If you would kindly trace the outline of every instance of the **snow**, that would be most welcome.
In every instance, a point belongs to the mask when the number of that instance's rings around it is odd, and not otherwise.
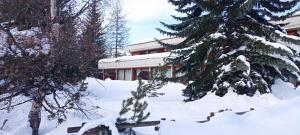
[[[3,80],[4,79],[0,80],[0,85],[2,85],[6,82]]]
[[[184,61],[188,60],[191,56],[191,55],[195,54],[195,51],[197,47],[202,45],[203,43],[201,40],[200,42],[192,44],[191,46],[185,48],[173,50],[168,58],[171,59],[175,59],[177,57],[184,57],[183,61]],[[181,53],[185,54],[181,56],[177,54],[181,54]]]
[[[232,70],[231,67],[231,63],[230,63],[226,65],[223,65],[221,68],[221,70],[223,70],[224,72],[228,72]],[[218,75],[221,76],[223,75]]]
[[[275,33],[279,34],[279,36],[288,38],[296,40],[300,40],[300,37],[291,35],[288,35],[278,30],[276,30]]]
[[[220,38],[226,38],[226,36],[224,34],[217,32],[216,33],[210,34],[210,37],[215,39]]]
[[[148,120],[160,120],[162,117],[167,119],[161,122],[159,131],[154,131],[154,127],[134,128],[138,135],[185,135],[214,134],[240,134],[247,135],[254,134],[263,135],[267,134],[278,135],[286,134],[291,135],[300,135],[300,126],[300,91],[295,89],[291,84],[276,80],[274,85],[272,86],[273,94],[255,95],[251,97],[236,94],[230,91],[223,97],[217,97],[212,92],[200,100],[189,102],[183,102],[182,90],[186,86],[178,83],[170,83],[156,91],[165,93],[165,95],[157,97],[151,97],[144,99],[150,104],[145,112],[150,112],[151,114]],[[79,112],[73,111],[69,111],[67,115],[68,119],[59,126],[55,120],[48,120],[46,112],[42,111],[42,123],[40,127],[40,135],[69,135],[66,132],[67,127],[80,126],[83,121],[88,123],[80,130],[80,134],[91,128],[101,125],[105,125],[109,126],[114,135],[118,135],[116,128],[114,126],[115,120],[118,116],[122,101],[130,96],[130,91],[135,90],[137,86],[137,81],[116,81],[107,79],[105,81],[89,78],[85,81],[88,83],[87,97],[83,98],[87,107],[91,107],[88,118],[83,115]],[[16,107],[8,113],[6,110],[0,110],[0,123],[2,124],[5,118],[9,120],[0,133],[2,135],[30,135],[31,130],[28,126],[27,117],[31,104],[27,103],[20,106]],[[207,116],[212,112],[217,112],[222,109],[231,109],[231,111],[226,111],[221,113],[217,113],[209,122],[203,123],[199,123],[195,122],[206,120]],[[236,115],[235,112],[247,111],[251,108],[256,109],[243,115]]]
[[[300,53],[300,49],[299,45],[288,42],[281,39],[277,39],[277,42],[287,46],[296,52],[296,54],[299,54]],[[300,41],[300,37],[291,35],[288,35],[280,31],[277,30],[275,31],[280,37],[285,38],[291,39],[293,40]]]
[[[250,63],[247,61],[245,56],[243,55],[241,55],[236,58],[238,59],[244,63],[247,67],[247,73],[249,76],[250,72]]]
[[[237,49],[231,51],[225,54],[223,54],[218,58],[220,59],[230,56],[240,51],[246,50],[246,46],[242,46]]]
[[[8,37],[7,34],[6,34],[2,31],[0,31],[0,57],[3,57],[7,51],[8,50],[7,47],[4,46],[6,46],[7,38]]]
[[[161,44],[156,41],[152,41],[148,42],[144,42],[135,44],[132,44],[128,45],[126,50],[130,52],[135,52],[149,50],[158,49],[162,49],[164,48]],[[184,39],[185,41],[185,38],[171,37],[172,38],[160,39],[161,42],[169,44],[177,44],[183,41]]]
[[[165,64],[165,63],[164,59],[170,55],[170,52],[166,52],[162,53],[149,54],[130,56],[126,56],[115,58],[113,58],[103,59],[98,62],[98,68],[101,69],[114,69],[118,68],[121,69],[132,68],[151,67],[155,67],[160,66]]]
[[[84,125],[77,134],[81,135],[82,134],[90,129],[97,127],[100,125],[104,125],[109,127],[112,132],[113,135],[117,135],[119,134],[118,131],[115,126],[116,120],[118,116],[109,116],[105,117],[105,118],[93,121]]]
[[[137,60],[146,59],[162,58],[164,58],[170,55],[170,52],[165,52],[163,53],[147,54],[143,55],[129,56],[124,56],[116,58],[112,58],[104,59],[100,60],[99,63],[108,63],[112,62],[127,61]]]
[[[275,58],[280,59],[288,65],[292,66],[294,68],[293,71],[294,69],[297,73],[299,70],[299,69],[297,65],[292,61],[287,58],[277,54],[270,54],[272,55],[268,55]]]
[[[292,50],[286,46],[278,43],[266,41],[264,38],[260,37],[247,34],[246,35],[246,36],[254,40],[259,41],[265,44],[266,45],[272,46],[272,47],[280,49],[290,54],[289,55],[289,56],[293,56],[293,54],[294,54]]]
[[[272,91],[274,96],[280,99],[288,100],[288,99],[300,97],[300,91],[295,90],[295,86],[289,83],[285,82],[281,80],[276,80],[275,83],[276,84],[272,86]]]
[[[31,55],[35,55],[37,56],[41,54],[45,54],[49,53],[50,47],[50,42],[47,37],[46,35],[43,35],[41,29],[36,27],[34,27],[28,30],[19,31],[17,28],[12,28],[10,31],[14,37],[16,41],[24,51]],[[20,49],[15,45],[14,44],[10,46],[7,42],[8,40],[8,36],[4,31],[0,31],[0,57],[4,57],[2,56],[7,53],[12,53],[12,51],[8,49],[8,45],[9,46],[13,49],[12,50],[20,54]]]
[[[294,15],[300,15],[300,11],[296,11],[298,12],[294,13]]]
[[[240,8],[247,4],[249,1],[249,0],[245,0],[240,6]],[[252,1],[250,1],[250,2],[251,2]]]
[[[167,122],[162,124],[160,130],[160,134],[165,135],[181,135],[185,134],[192,135],[206,134],[217,135],[221,134],[236,135],[242,134],[243,135],[266,135],[264,134],[273,135],[280,135],[285,134],[292,135],[296,135],[300,133],[299,126],[299,113],[297,113],[300,109],[294,106],[300,105],[298,100],[294,100],[288,103],[283,103],[276,105],[271,108],[263,108],[246,114],[241,116],[233,114],[232,112],[226,112],[219,114],[212,118],[210,122],[202,124],[197,123],[185,122]],[[293,106],[290,105],[293,104]]]

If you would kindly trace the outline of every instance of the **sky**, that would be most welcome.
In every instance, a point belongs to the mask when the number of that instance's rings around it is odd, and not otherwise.
[[[170,23],[174,22],[170,15],[175,14],[175,7],[173,7],[169,2],[168,4],[168,0],[124,0],[124,12],[126,17],[125,17],[127,21],[127,25],[130,30],[129,31],[129,44],[137,43],[142,42],[154,40],[154,38],[159,38],[157,39],[165,38],[167,37],[163,35],[156,30],[156,28],[163,28],[159,21],[167,22],[165,23]]]
[[[158,22],[162,21],[168,23],[172,23],[176,22],[169,16],[172,15],[176,14],[175,8],[172,4],[168,3],[168,0],[124,0],[124,11],[126,16],[127,24],[130,30],[129,31],[129,44],[137,43],[154,40],[154,38],[160,39],[162,38],[167,38],[156,30],[156,28],[163,28],[161,24]],[[300,8],[300,4],[299,2],[298,8]]]

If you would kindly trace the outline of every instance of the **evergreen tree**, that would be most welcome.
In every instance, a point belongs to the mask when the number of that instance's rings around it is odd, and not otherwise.
[[[146,83],[140,78],[142,77],[138,77],[138,86],[136,91],[132,91],[131,94],[133,96],[125,100],[123,100],[122,105],[122,107],[119,113],[120,115],[121,116],[117,119],[117,123],[125,123],[123,122],[135,123],[143,121],[147,119],[150,115],[149,111],[146,115],[144,111],[147,109],[148,104],[144,99],[146,96],[151,97],[161,95],[161,93],[158,93],[154,91],[162,87],[163,85],[164,84],[159,81],[154,80],[156,79],[151,80]],[[130,135],[133,134],[135,135],[135,133],[132,129],[126,130],[128,129],[124,129],[120,131],[124,131],[122,132],[127,133]],[[129,116],[129,118],[126,117]]]
[[[102,0],[92,0],[88,9],[87,12],[86,18],[84,20],[84,29],[81,38],[81,48],[82,54],[81,58],[85,60],[84,62],[87,66],[86,72],[91,76],[97,77],[98,67],[98,60],[103,59],[101,58],[106,58],[106,51],[104,34],[103,19],[104,21],[102,5]]]
[[[275,21],[283,20],[297,11],[296,6],[300,0],[283,1],[279,0],[266,1],[250,0],[210,0],[206,1],[198,0],[169,0],[169,2],[177,7],[176,11],[185,15],[183,16],[172,16],[179,22],[176,24],[170,24],[162,23],[168,30],[157,29],[162,33],[171,36],[186,38],[185,40],[175,45],[166,44],[159,42],[171,50],[171,55],[167,60],[167,64],[182,65],[176,72],[186,73],[184,75],[171,80],[175,81],[188,80],[187,86],[183,91],[188,100],[195,100],[203,97],[209,92],[213,92],[219,96],[224,96],[229,90],[241,94],[252,96],[257,92],[261,94],[271,92],[271,86],[276,78],[280,78],[285,81],[292,82],[298,79],[299,73],[298,67],[295,63],[295,58],[299,55],[299,51],[292,46],[299,45],[299,38],[288,36],[285,30],[278,25],[273,24],[270,20]]]
[[[138,87],[136,91],[133,91],[131,92],[132,96],[126,100],[123,100],[122,107],[120,113],[119,113],[121,117],[117,119],[118,124],[119,123],[126,122],[132,122],[137,123],[135,122],[140,122],[146,119],[150,116],[150,114],[149,112],[145,114],[144,112],[146,109],[148,105],[149,104],[145,101],[142,100],[147,96],[147,92],[150,90],[145,84],[139,76],[138,81]],[[129,119],[127,118],[123,118],[122,115],[124,115],[129,112],[130,111],[133,113],[131,117]],[[129,131],[124,131],[126,132],[130,135],[132,134],[135,135],[135,132],[130,127]]]

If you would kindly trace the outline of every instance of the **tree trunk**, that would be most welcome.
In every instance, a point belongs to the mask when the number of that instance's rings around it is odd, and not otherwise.
[[[28,116],[29,121],[30,125],[30,126],[32,129],[32,135],[38,135],[38,132],[41,120],[41,113],[42,105],[45,95],[46,94],[42,91],[39,91],[32,103],[32,106]]]
[[[50,11],[51,19],[54,19],[56,17],[57,13],[57,4],[56,0],[51,0],[50,3]]]
[[[118,0],[116,5],[117,5],[116,9],[117,8],[116,12],[117,10],[116,15],[116,28],[115,35],[116,33],[115,38],[116,38],[115,41],[115,58],[119,57],[118,56],[118,45],[119,47],[118,42],[119,27],[119,2]]]
[[[51,13],[50,17],[51,15],[52,27],[51,31],[52,35],[51,34],[52,38],[52,41],[57,41],[57,39],[59,36],[59,25],[56,20],[57,18],[57,11],[58,13],[57,8],[57,0],[50,0],[50,15]]]
[[[118,20],[119,22],[118,17],[118,12],[117,15],[116,24],[116,28],[115,35],[116,33],[115,38],[116,38],[115,41],[115,58],[119,57],[118,56],[118,26],[119,28],[118,24],[119,26],[118,22],[119,24]]]

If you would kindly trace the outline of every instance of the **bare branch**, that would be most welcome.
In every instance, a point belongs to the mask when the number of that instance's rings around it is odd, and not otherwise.
[[[11,38],[13,42],[16,46],[19,50],[20,49],[21,52],[23,56],[27,56],[27,54],[25,50],[21,47],[15,39],[13,35],[10,31],[9,29],[5,29],[1,24],[0,26],[0,30],[1,30],[5,32],[6,32],[9,37],[10,38]],[[15,51],[14,53],[16,53]]]
[[[5,119],[0,129],[1,130],[3,130],[4,127],[8,120],[9,119]]]
[[[85,5],[74,15],[72,16],[71,20],[73,20],[77,18],[79,16],[86,10],[87,10],[89,6],[89,2],[91,0],[86,1]]]
[[[43,108],[49,113],[52,115],[55,115],[55,113],[49,109],[43,104]]]
[[[23,91],[18,91],[20,92],[17,92],[11,95],[0,99],[0,102],[2,102],[6,100],[14,97],[19,95],[23,93]]]
[[[54,92],[53,94],[53,98],[58,108],[62,108],[61,107],[58,101],[57,100],[56,96],[58,95]]]
[[[28,102],[33,100],[31,99],[24,101],[17,104],[12,105],[9,107],[14,107]],[[0,108],[0,110],[4,110],[8,108],[6,107],[2,108]]]

